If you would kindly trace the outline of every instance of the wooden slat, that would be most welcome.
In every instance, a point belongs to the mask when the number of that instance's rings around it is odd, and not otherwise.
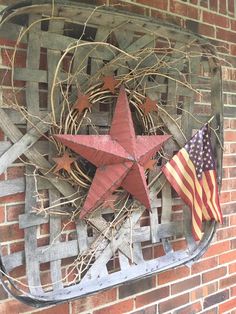
[[[36,215],[32,213],[28,212],[30,213],[24,213],[26,214],[19,215],[19,228],[23,229],[31,227],[41,225],[39,224],[47,223],[48,221],[48,217],[44,217],[40,215]],[[32,207],[31,210],[29,211],[32,211]]]
[[[34,257],[34,253],[37,248],[37,226],[32,226],[24,229],[25,245],[26,273],[28,279],[29,289],[32,294],[36,294],[43,293],[43,290],[41,286],[40,270],[40,266],[38,262]],[[27,67],[34,69],[38,69],[40,60],[40,45],[38,33],[30,31],[28,35],[29,39],[27,53]],[[29,81],[30,82],[26,82],[26,102],[28,113],[37,116],[39,112],[39,88],[38,83]],[[35,183],[32,175],[33,171],[33,167],[26,165],[26,181],[25,204],[25,213],[30,215],[32,209],[36,207],[36,197],[33,197],[35,190]],[[21,156],[21,145],[25,151],[25,145],[31,143],[27,132],[25,136],[26,142],[22,139],[16,144],[11,147],[1,158],[12,157],[11,161],[16,155]],[[37,15],[29,15],[29,26],[41,17]],[[41,25],[38,23],[33,26],[33,28],[39,31]],[[32,126],[28,121],[27,126],[27,130],[32,129]],[[33,124],[36,120],[32,120]],[[13,154],[9,156],[9,152]]]
[[[4,196],[13,195],[11,194],[21,193],[25,191],[25,179],[23,178],[15,178],[17,179],[13,179],[5,181],[0,181],[0,197]]]
[[[61,52],[49,49],[47,51],[48,75],[48,110],[52,109],[51,108],[51,94],[54,77],[57,66],[61,56]],[[53,289],[59,289],[63,288],[61,268],[61,260],[55,260],[50,263],[50,272],[52,283]],[[50,244],[60,243],[61,223],[61,216],[51,216],[49,225],[50,231]],[[48,30],[53,33],[63,33],[64,27],[64,21],[53,21],[53,20],[49,22],[49,26]],[[60,192],[56,189],[49,189],[49,205],[51,206],[60,204]],[[60,86],[54,89],[54,93],[53,102],[56,107],[60,106],[60,99],[61,101],[60,92]],[[49,161],[52,162],[52,156],[55,156],[57,150],[51,144],[50,149],[50,154]],[[59,118],[59,113],[56,117],[57,121]],[[58,205],[57,210],[62,209]],[[60,77],[60,71],[59,74]]]

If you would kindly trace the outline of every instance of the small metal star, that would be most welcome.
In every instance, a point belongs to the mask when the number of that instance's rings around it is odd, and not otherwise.
[[[56,168],[54,169],[54,173],[55,173],[62,169],[66,170],[69,174],[71,171],[71,167],[72,163],[76,160],[75,158],[71,158],[67,152],[65,152],[63,156],[55,158],[53,158],[56,164]]]
[[[78,93],[78,97],[76,102],[74,106],[73,105],[73,109],[75,109],[79,111],[79,113],[81,113],[86,109],[90,109],[92,105],[91,104],[89,100],[89,96],[85,94],[81,94],[83,93],[79,94]]]
[[[156,100],[152,100],[148,97],[146,97],[144,104],[138,106],[144,111],[144,113],[145,115],[149,113],[154,111],[156,112],[158,111],[157,102]]]
[[[117,81],[113,76],[105,76],[102,78],[103,84],[103,85],[101,89],[102,90],[108,90],[112,93],[114,94],[116,88],[119,83],[118,79]]]

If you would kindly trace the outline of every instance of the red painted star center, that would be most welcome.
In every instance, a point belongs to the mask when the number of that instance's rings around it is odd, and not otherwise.
[[[147,163],[161,147],[162,144],[170,137],[169,135],[137,136],[135,134],[133,123],[125,88],[122,86],[119,93],[117,102],[109,135],[55,135],[56,138],[65,145],[89,161],[97,167],[95,175],[87,196],[80,214],[80,218],[82,218],[93,210],[111,196],[116,189],[121,186],[147,208],[151,208],[148,189],[146,181],[144,168]]]

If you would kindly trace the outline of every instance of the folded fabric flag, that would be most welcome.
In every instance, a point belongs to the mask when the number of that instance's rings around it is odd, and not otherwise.
[[[163,166],[162,170],[171,185],[186,204],[190,207],[192,214],[192,232],[195,240],[201,239],[202,235],[201,229],[203,220],[209,220],[214,219],[222,224],[223,219],[219,201],[219,195],[217,183],[216,168],[210,138],[208,123],[201,128],[171,160]]]

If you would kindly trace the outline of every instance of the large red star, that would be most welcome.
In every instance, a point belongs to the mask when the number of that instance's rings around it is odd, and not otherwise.
[[[111,196],[112,193],[120,186],[124,188],[147,208],[151,208],[148,189],[145,176],[145,171],[144,167],[160,148],[163,143],[170,137],[169,135],[137,136],[135,134],[133,123],[125,88],[122,86],[120,90],[117,102],[109,135],[55,135],[55,137],[65,145],[88,160],[97,167],[95,175],[79,217],[82,218]]]

